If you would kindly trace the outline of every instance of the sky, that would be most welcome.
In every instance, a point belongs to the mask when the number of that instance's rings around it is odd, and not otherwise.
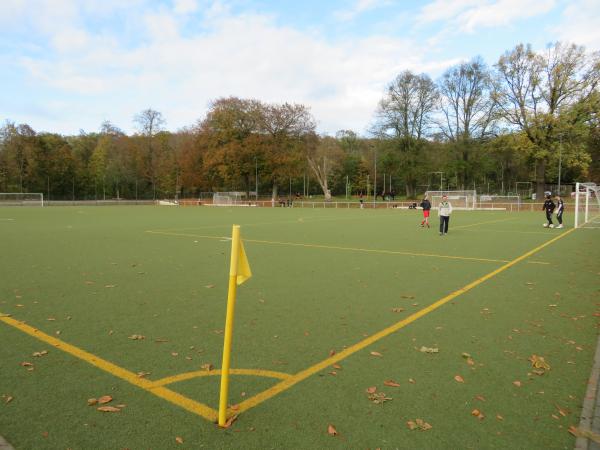
[[[0,0],[0,122],[26,123],[35,130],[69,135],[99,131],[101,123],[107,120],[128,134],[135,132],[134,116],[148,107],[162,113],[170,132],[191,126],[204,118],[213,100],[231,96],[271,103],[296,103],[309,107],[321,134],[333,135],[344,128],[366,136],[374,118],[374,113],[387,85],[402,71],[428,74],[435,81],[451,66],[480,56],[492,67],[501,55],[521,43],[529,43],[537,50],[543,50],[550,42],[560,41],[584,45],[588,51],[600,51],[600,0],[585,0],[268,0]]]

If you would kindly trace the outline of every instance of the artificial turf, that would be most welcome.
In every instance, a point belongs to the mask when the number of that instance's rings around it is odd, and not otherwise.
[[[153,380],[200,370],[208,364],[219,369],[221,360],[231,225],[239,223],[254,276],[238,290],[231,368],[269,370],[294,375],[349,348],[569,230],[542,229],[542,213],[454,212],[448,236],[418,226],[419,212],[404,210],[355,210],[280,208],[137,207],[0,208],[0,312],[134,373],[147,372],[146,379]],[[577,230],[402,328],[297,383],[240,414],[230,429],[219,429],[209,421],[2,322],[0,328],[0,433],[17,449],[317,448],[510,448],[522,449],[573,448],[574,438],[567,429],[577,424],[595,349],[600,245],[598,230]],[[169,384],[167,388],[216,409],[218,405],[219,376],[201,376]],[[239,404],[281,382],[275,378],[235,375],[231,378],[230,405]],[[86,400],[104,395],[115,397],[110,405],[127,404],[119,413],[101,413]],[[536,375],[528,358],[535,354],[544,357],[551,369]],[[424,419],[432,429],[410,431],[406,421]],[[365,390],[372,387],[392,400],[376,404]],[[335,437],[327,433],[330,423],[339,432]],[[385,380],[393,380],[400,386],[385,386]],[[46,349],[48,355],[31,356]]]

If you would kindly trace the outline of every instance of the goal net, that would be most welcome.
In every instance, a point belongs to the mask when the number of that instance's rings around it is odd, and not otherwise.
[[[594,183],[581,183],[577,182],[574,194],[575,202],[575,228],[585,227],[588,228],[600,228],[600,187]]]
[[[0,193],[0,206],[36,206],[43,207],[44,205],[43,193]]]
[[[453,191],[428,191],[425,193],[430,201],[433,208],[437,208],[443,197],[445,194],[447,196],[449,201],[454,209],[475,209],[477,202],[477,195],[475,190],[455,190]]]
[[[521,195],[482,195],[484,194],[478,196],[478,203],[477,207],[481,209],[507,209],[508,206],[512,207],[513,205],[520,206],[521,204]]]
[[[242,205],[243,201],[244,193],[240,192],[217,192],[213,194],[213,200],[212,204],[215,206],[229,206]]]

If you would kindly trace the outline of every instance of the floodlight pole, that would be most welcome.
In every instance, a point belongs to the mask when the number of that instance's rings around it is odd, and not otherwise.
[[[558,195],[561,195],[561,175],[562,155],[562,133],[560,136],[559,153],[559,157],[558,176]]]

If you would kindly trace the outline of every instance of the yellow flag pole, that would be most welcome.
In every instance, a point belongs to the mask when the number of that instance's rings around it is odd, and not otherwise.
[[[227,413],[229,378],[230,360],[234,315],[237,285],[236,282],[237,276],[238,260],[240,240],[240,225],[233,225],[230,266],[226,319],[224,335],[224,343],[221,373],[220,398],[219,407],[218,425],[222,427],[226,425]]]

